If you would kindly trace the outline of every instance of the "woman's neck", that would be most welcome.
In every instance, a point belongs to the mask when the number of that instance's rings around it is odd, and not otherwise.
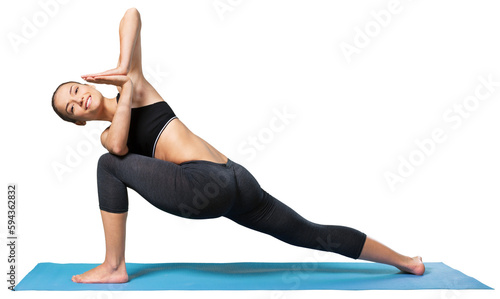
[[[118,105],[117,102],[116,97],[112,98],[109,98],[103,97],[102,114],[100,118],[102,118],[100,120],[110,121],[111,122],[112,121]]]

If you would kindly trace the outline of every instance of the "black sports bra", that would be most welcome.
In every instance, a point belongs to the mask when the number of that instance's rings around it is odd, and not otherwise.
[[[162,132],[173,119],[177,118],[175,114],[168,104],[164,101],[163,101],[144,106],[131,109],[131,115],[129,132],[128,136],[127,145],[129,152],[147,156],[154,157],[157,143]],[[116,98],[118,102],[120,96],[119,92]]]

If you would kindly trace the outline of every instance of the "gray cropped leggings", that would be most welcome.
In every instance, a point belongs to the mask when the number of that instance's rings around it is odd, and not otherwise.
[[[207,161],[192,161],[179,164],[131,153],[124,156],[117,156],[107,153],[100,157],[97,172],[99,204],[101,210],[113,213],[128,212],[128,202],[127,187],[131,188],[160,210],[182,217],[194,219],[206,219],[224,216],[243,226],[265,233],[292,245],[333,252],[355,259],[359,258],[366,238],[365,234],[355,229],[343,226],[321,225],[310,222],[262,189],[254,177],[242,166],[230,160],[225,165]]]

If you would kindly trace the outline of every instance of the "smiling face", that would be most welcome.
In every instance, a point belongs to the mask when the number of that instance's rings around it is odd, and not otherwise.
[[[53,106],[56,111],[64,120],[71,121],[78,125],[85,125],[86,121],[97,120],[99,115],[101,103],[103,102],[103,95],[92,85],[82,84],[75,82],[68,82],[61,85],[56,91],[53,98]]]

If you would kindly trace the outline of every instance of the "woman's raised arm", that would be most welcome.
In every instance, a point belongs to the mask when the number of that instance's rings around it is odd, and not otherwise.
[[[117,155],[122,156],[128,153],[128,149],[127,144],[130,125],[131,111],[133,92],[133,82],[128,76],[122,75],[110,75],[108,76],[102,76],[90,77],[86,79],[88,82],[114,85],[121,88],[120,98],[114,115],[113,116],[111,125],[101,134],[101,144],[111,153]]]
[[[120,55],[118,61],[117,67],[100,73],[89,74],[80,76],[85,80],[90,77],[116,75],[127,75],[133,73],[138,73],[142,75],[141,48],[141,44],[140,33],[142,25],[141,18],[138,10],[134,8],[130,8],[125,13],[120,22],[119,28],[120,44]]]
[[[120,39],[120,48],[119,67],[126,71],[126,74],[133,70],[137,70],[142,71],[141,58],[141,54],[140,33],[142,25],[140,15],[137,9],[133,8],[129,8],[126,12],[120,23],[119,31]]]

